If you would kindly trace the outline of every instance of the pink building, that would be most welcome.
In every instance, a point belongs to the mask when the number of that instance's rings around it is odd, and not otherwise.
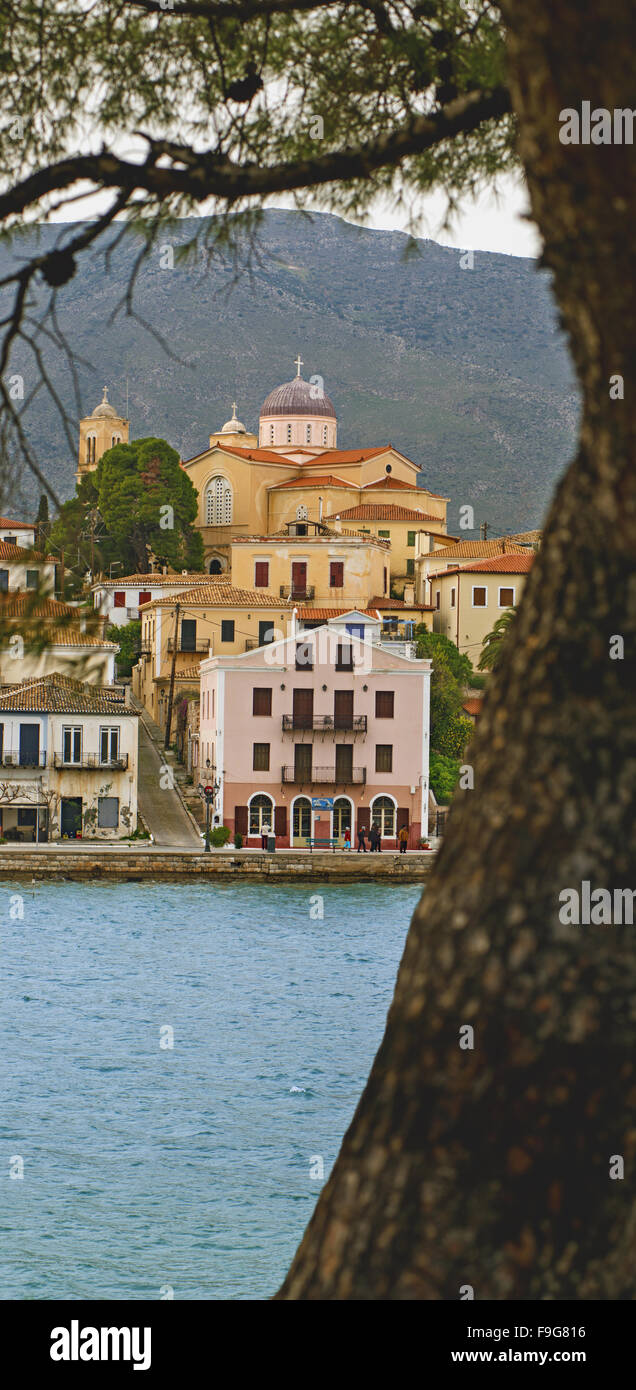
[[[308,836],[337,838],[341,844],[348,829],[355,850],[357,831],[374,823],[380,828],[383,848],[395,848],[400,827],[407,825],[411,849],[428,833],[430,661],[412,659],[324,625],[235,656],[215,656],[201,662],[200,777],[218,783],[214,820],[243,835],[246,844],[260,847],[264,828],[275,830],[277,847],[304,846]]]

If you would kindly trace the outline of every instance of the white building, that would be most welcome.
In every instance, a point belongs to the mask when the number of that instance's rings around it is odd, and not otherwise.
[[[28,678],[60,673],[79,678],[97,686],[109,686],[115,681],[115,664],[118,648],[116,644],[105,639],[102,634],[103,622],[90,616],[90,623],[83,609],[51,598],[40,598],[27,592],[12,592],[3,600],[1,610],[3,629],[0,644],[0,684],[15,684]]]
[[[30,590],[37,591],[43,594],[53,594],[55,586],[55,559],[51,556],[43,557],[37,554],[25,554],[27,547],[14,541],[1,538],[0,543],[0,593]]]
[[[4,517],[0,517],[0,540],[26,548],[32,548],[35,543],[35,525],[14,520]]]
[[[115,689],[100,689],[57,673],[0,689],[0,828],[3,839],[27,841],[70,838],[109,840],[127,837],[137,825],[138,715]]]
[[[108,625],[124,626],[129,622],[140,619],[140,606],[156,599],[161,599],[203,582],[206,576],[199,572],[191,573],[185,571],[179,574],[134,574],[119,578],[103,579],[93,584],[92,588],[95,610],[106,619]],[[219,582],[219,576],[215,576],[215,582]]]

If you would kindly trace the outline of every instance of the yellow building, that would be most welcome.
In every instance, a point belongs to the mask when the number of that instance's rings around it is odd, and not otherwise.
[[[131,673],[133,693],[140,699],[157,723],[163,725],[174,657],[176,690],[198,684],[197,670],[201,660],[213,655],[235,655],[258,647],[285,633],[291,615],[290,610],[270,593],[239,588],[233,584],[209,582],[145,604],[140,608],[141,624],[140,660]]]
[[[443,570],[432,575],[430,579],[434,609],[433,618],[433,631],[445,635],[477,666],[484,639],[505,610],[517,606],[535,557],[534,553],[518,554],[506,553],[490,558]]]
[[[80,422],[78,467],[76,477],[78,482],[87,473],[94,469],[105,452],[116,444],[129,442],[129,420],[119,416],[108,400],[108,390],[106,385],[103,390],[103,397],[90,416],[82,418]]]
[[[390,444],[347,450],[337,448],[337,415],[319,376],[304,380],[300,373],[302,362],[297,359],[297,377],[271,391],[260,412],[258,435],[249,433],[237,418],[235,404],[232,418],[216,433],[210,435],[208,448],[182,464],[199,495],[198,525],[204,540],[206,568],[213,575],[229,570],[232,541],[275,534],[290,521],[321,522],[361,505],[376,507],[398,505],[421,514],[423,524],[445,535],[447,499],[417,486],[418,466]],[[399,534],[400,567],[408,574],[408,518]]]
[[[344,534],[321,523],[303,520],[291,522],[276,534],[234,540],[231,547],[232,583],[238,587],[270,591],[286,603],[328,604],[365,608],[373,595],[388,595],[390,582],[390,549],[388,543],[370,535]]]
[[[327,517],[329,525],[341,525],[345,534],[354,529],[358,535],[371,536],[390,544],[392,589],[402,594],[406,584],[415,582],[415,561],[417,540],[421,537],[430,537],[433,542],[439,543],[441,537],[447,539],[445,524],[436,512],[388,502],[367,502],[340,509],[335,515]]]

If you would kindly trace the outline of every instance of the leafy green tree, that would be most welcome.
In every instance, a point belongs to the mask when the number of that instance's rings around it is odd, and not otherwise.
[[[428,631],[425,625],[421,623],[414,632],[417,639],[417,655],[421,658],[430,658],[434,661],[441,656],[445,659],[452,673],[461,686],[470,686],[473,675],[473,668],[469,658],[465,653],[461,653],[455,644],[446,635]]]
[[[328,1181],[279,1296],[286,1299],[455,1299],[466,1281],[482,1300],[632,1299],[634,1200],[626,1183],[607,1181],[608,1154],[632,1151],[636,1103],[633,1084],[635,968],[631,932],[567,929],[559,919],[560,892],[585,880],[619,887],[633,882],[636,732],[636,587],[632,584],[636,509],[634,353],[636,330],[636,190],[630,134],[607,149],[564,132],[563,111],[578,118],[581,101],[598,93],[606,112],[632,114],[634,89],[633,6],[626,0],[499,0],[177,0],[96,0],[90,7],[8,0],[1,10],[0,155],[4,176],[0,218],[20,229],[85,188],[104,197],[99,219],[63,230],[54,247],[18,261],[7,283],[0,399],[32,470],[23,413],[10,396],[11,353],[39,350],[60,321],[43,310],[41,331],[25,319],[35,278],[50,287],[53,311],[78,262],[122,215],[144,223],[149,247],[184,213],[211,200],[222,216],[210,234],[231,243],[237,225],[256,227],[261,205],[286,195],[362,215],[379,193],[419,206],[419,193],[438,185],[452,203],[519,158],[584,402],[578,450],[558,489],[510,641],[490,682],[472,749],[476,790],[454,798],[444,848],[409,933],[380,1050]],[[89,103],[104,143],[77,150],[77,111]],[[473,1021],[480,1041],[474,1052],[459,1053],[457,1028]],[[147,157],[127,153],[131,132],[142,130]],[[609,658],[615,633],[625,637],[625,659]]]
[[[451,800],[458,780],[460,763],[457,758],[432,751],[430,758],[430,785],[438,804],[447,805]]]
[[[196,490],[180,465],[178,453],[163,439],[144,438],[128,444],[119,444],[104,453],[95,470],[81,479],[75,496],[62,506],[52,532],[52,538],[58,550],[64,550],[69,565],[74,567],[77,575],[102,570],[107,573],[115,566],[120,574],[150,572],[150,556],[174,569],[203,570],[203,541],[194,525],[199,507]]]
[[[118,643],[119,653],[116,662],[119,675],[130,675],[134,664],[136,664],[139,654],[141,631],[141,620],[133,620],[126,624],[119,626],[115,624],[108,627],[105,635],[109,641]]]
[[[516,608],[512,607],[504,612],[495,622],[494,626],[484,639],[478,663],[479,671],[494,670],[499,664],[503,655],[504,645],[512,628],[516,613]]]
[[[35,547],[37,551],[45,552],[47,547],[50,534],[50,528],[48,498],[47,494],[43,492],[40,497],[35,524]]]

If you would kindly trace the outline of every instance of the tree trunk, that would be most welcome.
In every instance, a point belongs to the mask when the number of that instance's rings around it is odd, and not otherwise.
[[[475,765],[475,791],[457,791],[440,860],[411,926],[385,1034],[363,1095],[279,1299],[458,1299],[467,1284],[479,1299],[632,1299],[636,1294],[636,926],[562,924],[562,889],[636,887],[634,813],[636,794],[636,494],[633,365],[636,339],[634,146],[560,144],[558,112],[565,107],[631,108],[636,88],[629,1],[503,0],[508,25],[510,78],[532,203],[584,396],[579,453],[559,487],[510,642],[488,695],[468,759]],[[610,400],[610,376],[623,375],[626,399]],[[474,1027],[474,1049],[460,1047],[460,1028]],[[625,1177],[612,1178],[612,1156],[623,1156]],[[624,660],[611,656],[617,635],[624,641]]]

